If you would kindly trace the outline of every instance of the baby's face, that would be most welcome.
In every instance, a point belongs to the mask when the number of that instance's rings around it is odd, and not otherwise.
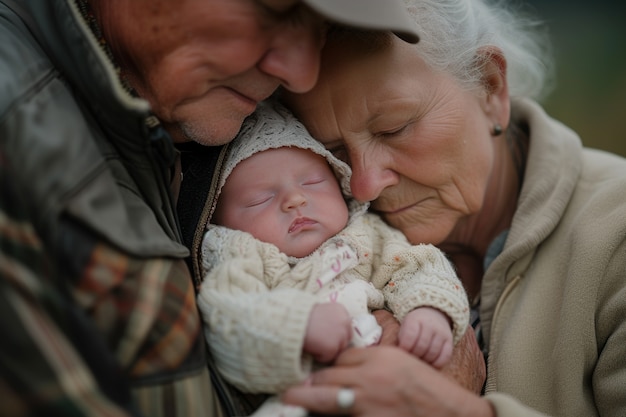
[[[260,152],[238,164],[233,170],[222,189],[213,219],[213,223],[248,232],[260,240],[274,244],[283,252],[290,256],[303,257],[311,253],[325,241],[343,229],[348,222],[348,209],[337,181],[326,159],[308,150],[284,147]]]

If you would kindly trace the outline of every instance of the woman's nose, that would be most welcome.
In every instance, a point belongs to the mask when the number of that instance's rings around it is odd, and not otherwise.
[[[382,191],[386,188],[394,185],[398,183],[398,176],[396,172],[391,169],[385,167],[376,160],[366,160],[362,158],[355,158],[351,156],[350,158],[352,170],[351,182],[350,182],[352,194],[358,201],[372,201],[379,197]]]

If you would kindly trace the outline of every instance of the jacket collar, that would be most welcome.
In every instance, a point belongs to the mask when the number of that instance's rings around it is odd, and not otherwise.
[[[501,253],[493,261],[485,273],[482,284],[481,295],[481,323],[486,342],[490,337],[490,324],[500,296],[508,285],[523,278],[532,261],[537,247],[550,236],[561,220],[571,200],[582,170],[582,144],[580,138],[572,131],[557,121],[549,117],[538,104],[530,100],[517,99],[512,102],[512,122],[527,126],[530,133],[530,144],[524,179],[516,212]]]
[[[83,15],[76,0],[22,0],[25,8],[29,11],[44,37],[41,43],[55,65],[101,122],[118,137],[145,137],[148,131],[146,120],[151,118],[149,104],[144,100],[131,94],[120,80],[115,65],[100,44]],[[124,143],[125,147],[134,148],[133,143]]]

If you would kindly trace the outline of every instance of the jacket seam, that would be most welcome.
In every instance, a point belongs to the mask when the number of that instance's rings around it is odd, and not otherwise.
[[[26,87],[22,93],[17,96],[11,101],[10,105],[6,107],[4,115],[0,115],[0,125],[2,125],[24,105],[29,101],[36,98],[39,93],[55,79],[61,79],[60,74],[55,68],[48,70],[36,80]]]

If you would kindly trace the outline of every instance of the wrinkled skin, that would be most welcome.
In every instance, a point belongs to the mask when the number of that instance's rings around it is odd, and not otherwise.
[[[114,1],[93,0],[92,5],[104,34],[122,71],[122,76],[140,96],[149,102],[153,110],[177,142],[194,141],[206,145],[218,145],[230,141],[238,131],[244,118],[254,111],[258,102],[268,97],[281,85],[290,91],[302,92],[311,88],[316,82],[319,66],[319,52],[323,43],[323,19],[300,3],[287,11],[275,10],[251,0],[187,0],[175,1],[127,0]]]

